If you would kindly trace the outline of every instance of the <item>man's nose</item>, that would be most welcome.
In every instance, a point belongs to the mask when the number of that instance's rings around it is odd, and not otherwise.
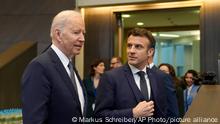
[[[130,48],[130,52],[132,52],[132,53],[136,51],[135,46],[133,46]]]
[[[84,33],[80,33],[80,41],[83,41],[84,43],[85,39]]]

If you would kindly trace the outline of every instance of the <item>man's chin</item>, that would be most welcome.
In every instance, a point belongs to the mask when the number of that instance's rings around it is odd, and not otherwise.
[[[75,56],[80,54],[81,53],[76,53]]]
[[[80,53],[80,51],[76,51],[75,50],[74,55],[79,55]]]
[[[130,61],[132,60],[128,61],[128,64],[133,65],[137,64],[136,63],[135,61]]]

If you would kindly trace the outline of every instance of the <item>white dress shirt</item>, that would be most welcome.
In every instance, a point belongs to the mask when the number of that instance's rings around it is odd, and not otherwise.
[[[137,73],[137,72],[142,71],[144,71],[145,73],[145,79],[147,84],[148,92],[148,98],[152,98],[150,97],[151,95],[151,90],[150,83],[147,73],[146,74],[146,68],[147,66],[143,68],[145,69],[141,70],[140,70],[133,66],[129,64],[129,66],[131,69],[134,79],[136,84],[140,91],[140,77]]]
[[[68,67],[68,65],[71,59],[69,58],[60,50],[53,44],[52,43],[51,47],[55,52],[61,61],[67,72],[69,76],[70,78],[71,76],[69,75],[71,75],[70,71]],[[75,78],[78,92],[80,104],[81,104],[81,110],[83,114],[84,109],[85,99],[84,100],[83,90],[80,83],[78,78],[77,77],[75,72],[74,74]]]
[[[154,65],[153,61],[152,63],[147,66],[151,69]]]

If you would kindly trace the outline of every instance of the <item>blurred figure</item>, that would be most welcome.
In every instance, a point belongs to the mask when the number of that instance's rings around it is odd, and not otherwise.
[[[183,117],[184,115],[184,101],[183,90],[180,84],[180,80],[176,77],[176,74],[173,66],[167,63],[163,63],[159,65],[159,69],[164,72],[168,74],[172,77],[175,89],[176,89],[177,102],[178,102],[179,113],[180,117]]]
[[[148,58],[147,62],[148,68],[149,68],[156,71],[159,70],[153,62],[153,58],[155,53],[155,51],[152,56],[148,56]]]
[[[86,117],[92,117],[94,112],[94,106],[96,94],[96,88],[98,87],[100,78],[101,76],[104,72],[105,68],[104,61],[100,59],[95,60],[91,65],[90,68],[90,75],[83,80],[84,85],[85,84],[87,95],[88,101],[87,108],[87,112]]]
[[[168,68],[172,65],[165,63],[163,63],[159,65],[159,69],[164,72],[168,74],[170,74],[170,69]]]
[[[198,73],[194,70],[189,70],[185,73],[184,78],[184,80],[187,86],[187,87],[184,91],[184,108],[185,112],[187,111],[193,100],[197,94],[198,91],[200,87],[199,83],[197,79],[198,79]]]
[[[119,57],[115,57],[117,56],[113,57],[112,57],[110,65],[110,69],[112,69],[122,66],[122,59]]]

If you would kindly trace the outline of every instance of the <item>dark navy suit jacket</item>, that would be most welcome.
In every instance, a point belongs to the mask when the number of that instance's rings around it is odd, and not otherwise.
[[[22,78],[22,102],[23,106],[22,110],[23,118],[23,123],[26,124],[72,124],[72,117],[84,117],[81,111],[80,102],[72,83],[70,78],[67,73],[62,63],[54,51],[50,48],[39,56],[30,62],[25,71]],[[75,71],[83,89],[84,94],[84,98],[86,98],[85,92],[84,87],[76,70]],[[86,105],[86,99],[85,100]]]
[[[102,75],[97,91],[96,103],[95,112],[96,117],[113,117],[118,118],[123,117],[132,118],[133,116],[132,109],[140,102],[145,100],[139,89],[136,84],[129,66],[127,64],[125,65],[107,72]],[[155,110],[153,117],[158,118],[178,117],[178,113],[177,102],[174,88],[173,87],[171,78],[167,75],[157,69],[151,69],[148,73],[149,78],[151,87],[151,97],[154,102]]]

